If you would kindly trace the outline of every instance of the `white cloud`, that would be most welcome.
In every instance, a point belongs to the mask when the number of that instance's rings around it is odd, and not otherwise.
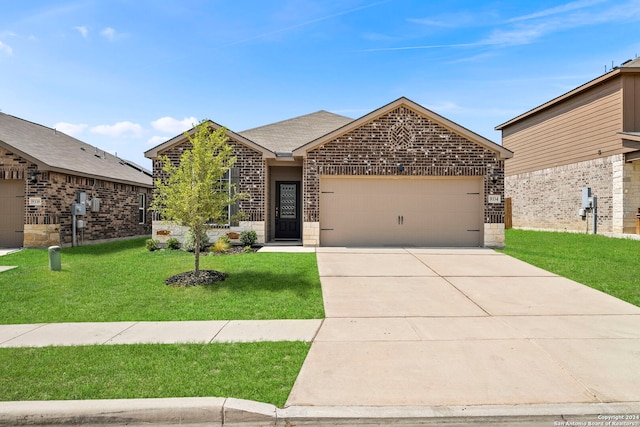
[[[147,144],[154,146],[158,145],[163,143],[169,139],[168,137],[160,136],[153,136],[153,137],[147,140]]]
[[[129,121],[122,121],[124,122],[119,122],[112,125],[101,125],[95,126],[90,129],[93,133],[114,137],[141,137],[143,133],[143,128],[139,124],[133,123]]]
[[[70,136],[77,137],[82,134],[84,130],[89,126],[85,124],[74,124],[62,122],[59,122],[54,125],[54,128]]]
[[[106,28],[101,31],[100,30],[100,35],[111,42],[124,38],[127,36],[125,33],[121,33],[117,31],[110,27],[106,27]]]
[[[440,112],[444,111],[448,112],[455,111],[461,111],[463,110],[461,106],[460,106],[454,102],[450,101],[445,101],[439,104],[427,105],[426,107],[431,110],[435,112]]]
[[[157,130],[173,135],[176,135],[190,129],[198,124],[198,120],[194,117],[187,117],[181,120],[179,120],[169,116],[166,116],[151,122],[152,127]]]
[[[81,34],[84,39],[88,38],[88,28],[84,26],[77,26],[73,28],[76,29]]]
[[[630,0],[623,3],[612,4],[603,0],[577,0],[529,14],[515,17],[502,22],[501,27],[497,27],[486,37],[473,42],[452,44],[403,46],[367,49],[361,50],[367,52],[413,50],[426,49],[486,47],[492,46],[498,48],[530,44],[550,34],[570,29],[606,23],[625,22],[632,22],[640,20],[640,0]],[[409,22],[433,26],[457,26],[469,23],[465,18],[454,20],[439,19],[408,19]]]
[[[530,14],[517,17],[508,20],[507,22],[514,22],[533,19],[559,14],[587,7],[598,4],[603,2],[605,0],[579,0],[571,2],[558,6]]]
[[[4,52],[5,53],[10,56],[13,55],[13,51],[11,47],[7,45],[0,41],[0,53]]]
[[[543,23],[538,25],[524,26],[524,27],[508,30],[495,30],[489,37],[477,43],[479,45],[515,46],[529,44],[536,40],[553,31],[552,27]]]

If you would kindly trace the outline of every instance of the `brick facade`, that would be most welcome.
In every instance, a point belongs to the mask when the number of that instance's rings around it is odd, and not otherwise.
[[[636,230],[638,209],[640,208],[640,161],[626,162],[621,158],[618,163],[614,165],[614,181],[613,185],[614,191],[614,201],[621,201],[614,204],[614,208],[613,229],[614,233],[620,233],[635,234]],[[621,218],[616,218],[616,211],[620,212]]]
[[[613,219],[614,206],[613,187],[613,173],[614,165],[623,162],[622,155],[607,157],[505,177],[505,197],[512,197],[513,226],[519,228],[583,232],[587,231],[587,225],[578,214],[578,210],[581,206],[582,187],[591,187],[593,195],[597,196],[598,232],[614,232]]]
[[[244,213],[243,221],[265,221],[265,177],[266,163],[261,153],[250,148],[243,144],[232,139],[228,139],[228,143],[233,147],[234,154],[237,158],[234,168],[237,169],[238,181],[236,184],[236,191],[250,195],[249,197],[238,202],[238,209]],[[194,146],[187,140],[160,152],[158,158],[153,161],[153,166],[154,180],[163,178],[166,175],[162,169],[162,162],[159,156],[165,156],[169,158],[174,165],[179,165],[182,154],[185,150],[189,150]]]
[[[261,153],[252,149],[241,143],[230,138],[228,142],[233,148],[233,152],[236,157],[235,169],[237,174],[236,191],[247,194],[248,198],[238,201],[238,209],[244,213],[243,218],[238,227],[232,227],[234,231],[249,230],[254,230],[258,235],[260,243],[264,243],[265,239],[264,223],[265,219],[265,178],[266,162],[263,158]],[[187,140],[158,153],[158,158],[153,160],[153,174],[154,180],[161,179],[166,175],[162,168],[161,156],[167,156],[174,165],[178,165],[184,151],[193,148],[192,143]],[[154,221],[153,228],[153,238],[163,241],[169,236],[182,240],[185,230],[176,226],[170,226],[160,221]],[[211,229],[208,233],[213,242],[219,235],[224,234]],[[167,231],[171,234],[158,235],[158,230]]]
[[[476,141],[470,132],[450,125],[457,132],[430,119],[430,115],[408,107],[407,102],[389,108],[361,125],[334,139],[312,148],[303,145],[292,152],[296,167],[302,169],[302,244],[315,247],[321,243],[319,226],[320,180],[321,175],[362,176],[380,176],[477,177],[482,179],[484,195],[483,215],[484,231],[484,245],[489,246],[504,246],[504,161],[502,156],[511,154],[499,147],[492,149],[489,140],[486,146]],[[270,238],[269,222],[274,222],[274,206],[265,199],[277,180],[273,177],[268,181],[267,159],[271,159],[269,165],[273,169],[282,159],[273,160],[275,152],[262,152],[235,140],[232,135],[229,140],[237,157],[237,190],[250,195],[250,199],[241,201],[240,208],[245,214],[245,222],[237,227],[231,227],[231,231],[240,231],[248,227],[257,231],[261,243]],[[154,180],[165,178],[160,157],[166,156],[177,166],[184,151],[192,148],[190,141],[177,139],[166,143],[156,149],[148,151],[146,155],[153,159]],[[153,236],[161,240],[171,237],[182,238],[183,230],[159,221],[154,221]],[[489,195],[499,195],[499,203],[488,203]],[[275,125],[288,129],[288,120]],[[213,238],[221,232],[211,232]]]
[[[494,194],[503,195],[504,161],[499,159],[497,154],[453,132],[406,107],[400,107],[308,152],[304,162],[303,174],[304,188],[303,215],[305,223],[315,223],[319,221],[320,175],[392,176],[484,176],[484,191],[485,195],[484,224],[504,224],[504,201],[495,205],[487,203],[487,195]],[[498,178],[493,182],[494,170]],[[403,165],[403,170],[399,171],[398,165]]]
[[[89,199],[100,198],[100,212],[91,212],[87,209],[87,215],[78,218],[85,220],[82,241],[87,242],[148,235],[151,233],[151,215],[146,211],[144,224],[139,224],[138,194],[146,194],[147,206],[152,192],[149,187],[135,186],[108,181],[54,172],[43,171],[38,175],[36,185],[27,182],[28,172],[39,170],[36,165],[12,153],[0,148],[0,179],[25,179],[25,246],[46,246],[50,244],[58,244],[67,245],[72,243],[72,223],[71,206],[76,200],[78,192],[85,192]],[[34,206],[29,206],[29,198],[39,198],[41,203]],[[59,241],[55,242],[53,236],[57,228]],[[82,238],[79,232],[78,241]],[[47,238],[41,238],[46,234]]]

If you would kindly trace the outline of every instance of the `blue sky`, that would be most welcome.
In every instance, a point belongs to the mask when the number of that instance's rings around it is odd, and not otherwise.
[[[340,0],[109,0],[28,0],[18,1],[0,0],[0,111],[61,130],[84,141],[150,168],[143,152],[191,127],[197,121],[208,118],[236,132],[320,110],[325,110],[355,118],[404,96],[498,143],[501,135],[493,127],[604,73],[608,69],[640,54],[640,0],[512,1]]]

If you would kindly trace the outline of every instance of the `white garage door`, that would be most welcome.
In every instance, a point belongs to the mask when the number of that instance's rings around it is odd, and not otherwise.
[[[14,248],[23,246],[24,216],[25,204],[24,193],[25,189],[24,181],[20,180],[0,180],[0,247]]]
[[[434,178],[425,177],[417,178],[321,177],[320,218],[320,245],[328,246],[483,246],[483,200],[482,179],[470,177]]]

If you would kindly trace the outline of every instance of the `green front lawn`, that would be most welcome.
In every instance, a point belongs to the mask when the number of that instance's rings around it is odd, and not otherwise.
[[[181,251],[163,251],[149,252],[144,247],[144,238],[104,244],[62,249],[62,271],[49,271],[47,249],[28,249],[12,254],[0,257],[0,265],[18,265],[17,269],[0,273],[0,324],[105,321],[221,320],[228,319],[291,319],[324,318],[324,311],[315,253],[252,253],[235,255],[201,256],[201,268],[219,270],[230,275],[226,280],[210,286],[185,288],[167,286],[163,282],[167,277],[193,269],[194,254]]]
[[[506,231],[506,243],[504,253],[567,278],[574,280],[636,305],[640,307],[640,241],[612,238],[602,236],[571,233],[530,231],[510,229]]]
[[[308,351],[310,343],[293,342],[224,344],[146,345],[119,345],[0,349],[0,401],[147,398],[172,397],[233,397],[269,403],[279,406],[284,405]]]

